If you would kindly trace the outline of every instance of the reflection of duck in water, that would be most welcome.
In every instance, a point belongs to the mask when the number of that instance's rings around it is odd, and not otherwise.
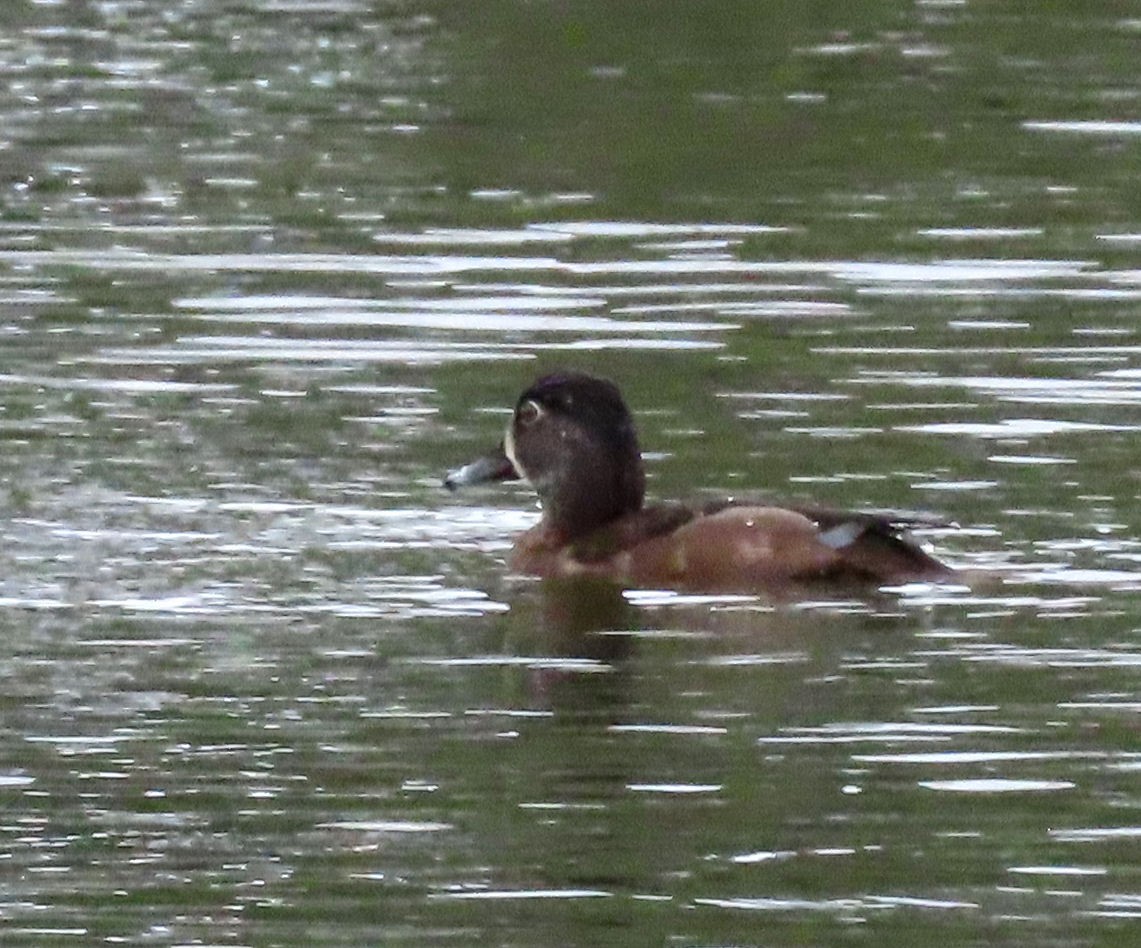
[[[948,578],[954,571],[924,552],[901,532],[914,525],[932,525],[933,521],[873,513],[857,513],[803,506],[783,507],[727,501],[692,506],[676,503],[644,506],[645,473],[633,420],[617,387],[607,380],[579,373],[557,373],[540,378],[520,396],[500,450],[447,475],[444,483],[450,488],[487,481],[525,478],[539,493],[543,514],[539,523],[516,540],[511,562],[518,571],[541,576],[601,576],[628,584],[705,590],[760,589],[822,580],[885,583]]]

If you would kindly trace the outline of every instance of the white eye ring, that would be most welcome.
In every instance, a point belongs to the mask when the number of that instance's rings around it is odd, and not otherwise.
[[[538,402],[531,399],[529,399],[520,404],[516,412],[516,420],[522,426],[527,427],[533,424],[543,416],[544,410]]]

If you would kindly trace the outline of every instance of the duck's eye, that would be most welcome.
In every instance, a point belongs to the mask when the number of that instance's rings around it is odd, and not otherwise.
[[[540,405],[535,401],[530,399],[521,403],[516,412],[516,419],[518,424],[525,427],[534,424],[541,416],[543,411]]]

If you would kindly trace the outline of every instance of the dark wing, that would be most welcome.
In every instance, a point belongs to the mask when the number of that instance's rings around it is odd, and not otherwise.
[[[955,526],[951,521],[933,514],[890,511],[848,511],[813,505],[788,504],[755,497],[710,502],[702,510],[708,515],[733,506],[762,504],[781,507],[800,513],[816,524],[820,532],[820,540],[838,553],[839,559],[836,569],[836,578],[868,579],[880,582],[899,582],[911,580],[935,580],[951,576],[955,571],[925,552],[908,534],[911,529]]]
[[[951,521],[933,515],[887,511],[842,511],[817,506],[794,506],[790,507],[817,524],[822,542],[836,550],[842,560],[843,568],[877,580],[896,581],[946,578],[953,574],[953,570],[924,551],[908,534],[914,528],[952,527]]]

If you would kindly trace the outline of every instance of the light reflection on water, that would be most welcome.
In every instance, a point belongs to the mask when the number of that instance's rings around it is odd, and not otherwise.
[[[609,213],[605,195],[553,180],[527,190],[471,184],[472,226],[431,224],[449,172],[405,169],[382,142],[421,138],[448,120],[435,91],[446,71],[424,49],[434,21],[397,10],[395,26],[361,2],[301,4],[290,32],[274,19],[297,5],[94,5],[89,22],[25,29],[0,45],[13,96],[5,101],[6,219],[0,222],[0,302],[6,309],[0,412],[4,478],[0,759],[0,914],[8,936],[34,943],[596,943],[636,930],[655,943],[755,942],[759,917],[771,941],[1016,942],[1127,938],[1140,913],[1135,854],[1138,570],[1136,441],[1138,277],[1129,222],[1098,217],[1106,183],[1073,185],[1055,151],[1028,211],[1018,187],[956,179],[945,207],[868,191],[863,170],[837,195],[831,162],[782,208],[782,222],[650,222]],[[619,379],[640,414],[654,493],[771,491],[863,506],[939,507],[961,525],[922,537],[965,572],[961,582],[866,592],[820,590],[800,599],[548,588],[506,572],[511,538],[535,521],[534,498],[520,486],[453,497],[440,490],[441,471],[494,443],[517,391],[536,371],[566,361]],[[1018,162],[1056,138],[1118,149],[1136,135],[1133,122],[1006,117]],[[871,69],[870,52],[963,66],[959,47],[899,34],[872,42],[807,43],[794,56]],[[841,97],[812,72],[781,101],[818,111]],[[855,219],[880,227],[865,245],[829,239]],[[752,98],[702,92],[701,108],[753,109]],[[919,4],[950,21],[964,5]],[[366,165],[398,168],[379,187]],[[592,220],[543,220],[569,207]],[[1107,151],[1080,153],[1096,174]]]

